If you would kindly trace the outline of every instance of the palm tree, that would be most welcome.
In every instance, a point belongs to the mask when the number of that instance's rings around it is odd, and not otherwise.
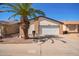
[[[20,27],[23,31],[25,40],[26,39],[29,38],[28,33],[29,26],[30,22],[29,23],[29,18],[36,18],[38,16],[45,16],[44,12],[40,10],[38,10],[34,8],[32,8],[32,4],[30,3],[8,3],[4,4],[6,8],[10,9],[9,10],[5,10],[5,12],[13,12],[14,14],[10,17],[9,18],[9,19],[13,17],[15,17],[19,15],[20,17]]]

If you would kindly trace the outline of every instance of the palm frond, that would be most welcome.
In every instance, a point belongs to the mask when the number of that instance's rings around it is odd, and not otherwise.
[[[3,12],[17,12],[14,10],[6,10]]]
[[[8,18],[9,21],[12,17],[16,18],[15,17],[20,14],[16,13],[12,15]]]
[[[45,13],[43,11],[32,8],[30,8],[29,11],[29,15],[34,16],[32,17],[37,17],[38,15],[41,16],[45,16]]]
[[[8,3],[3,4],[9,7],[14,10],[19,10],[18,7],[14,4]]]
[[[31,3],[22,3],[18,4],[20,5],[22,9],[24,9],[29,10],[27,9],[31,8]]]
[[[39,10],[35,10],[35,12],[41,16],[45,16],[45,13],[43,11]]]
[[[16,17],[17,15],[24,16],[32,18],[36,18],[38,16],[45,16],[45,13],[43,11],[32,8],[32,4],[30,3],[4,3],[3,6],[4,4],[6,9],[7,8],[10,10],[5,10],[5,12],[14,12],[16,14],[14,14],[10,17],[9,18],[9,19],[13,17]]]

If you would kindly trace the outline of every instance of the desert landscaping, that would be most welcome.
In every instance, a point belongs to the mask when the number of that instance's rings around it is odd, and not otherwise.
[[[50,38],[46,41],[42,43],[43,42],[34,42],[33,39],[29,39],[25,40],[21,38],[20,40],[17,36],[15,36],[12,38],[7,38],[5,39],[6,38],[2,39],[3,41],[4,42],[0,42],[0,55],[3,56],[3,55],[8,56],[19,56],[19,55],[23,56],[21,55],[26,56],[74,56],[72,55],[77,56],[79,56],[79,46],[78,48],[79,42],[79,34],[75,33],[77,34],[74,33],[74,34],[61,35],[61,38],[57,39],[55,38],[51,38],[53,41],[50,40]]]
[[[70,4],[63,3],[65,4],[60,3],[60,4],[55,3],[54,5],[54,3],[48,4],[50,3],[45,4],[29,3],[0,3],[0,17],[1,15],[0,20],[0,56],[79,56],[79,46],[78,48],[79,44],[79,15],[78,17],[79,13],[78,8],[79,4],[71,3],[73,4],[68,3]],[[52,7],[49,7],[50,6]]]

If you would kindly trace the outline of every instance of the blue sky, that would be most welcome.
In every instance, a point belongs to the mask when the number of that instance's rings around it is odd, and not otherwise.
[[[32,6],[37,9],[43,10],[45,13],[47,17],[61,21],[79,21],[79,4],[77,3],[34,3]],[[8,17],[13,13],[0,13],[0,20],[4,20],[8,19]],[[2,9],[1,7],[0,9]]]

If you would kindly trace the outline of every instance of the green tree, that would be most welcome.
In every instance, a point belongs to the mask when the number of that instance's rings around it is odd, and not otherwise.
[[[29,24],[30,26],[29,18],[36,18],[38,16],[45,16],[45,13],[43,11],[35,9],[36,8],[33,8],[31,3],[6,3],[2,5],[5,5],[6,9],[7,8],[9,9],[4,11],[7,12],[13,12],[14,14],[10,16],[12,17],[9,17],[9,19],[13,17],[15,17],[19,15],[20,17],[20,27],[22,28],[24,35],[25,40],[26,39],[29,38],[28,34]]]

